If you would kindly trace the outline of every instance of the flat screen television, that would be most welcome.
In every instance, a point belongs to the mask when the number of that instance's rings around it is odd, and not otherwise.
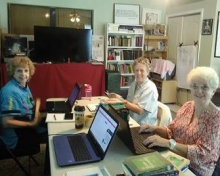
[[[6,58],[10,58],[15,56],[16,55],[21,54],[26,55],[27,53],[27,38],[25,37],[12,37],[6,36],[4,39],[4,57]]]
[[[66,61],[70,60],[70,62],[86,62],[90,60],[92,56],[92,30],[90,29],[75,29],[71,28],[51,27],[39,26],[35,26],[34,29],[34,43],[35,57],[34,61],[40,63],[48,62],[57,63],[68,62]]]

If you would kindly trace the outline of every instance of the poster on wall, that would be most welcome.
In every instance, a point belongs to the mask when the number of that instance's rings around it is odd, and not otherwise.
[[[121,24],[122,24],[139,25],[140,23],[140,5],[126,4],[114,4],[114,23]]]
[[[104,60],[104,36],[102,35],[93,35],[92,38],[92,59],[99,62],[103,62]]]
[[[142,24],[145,25],[145,24],[154,25],[160,23],[161,23],[161,11],[156,9],[153,9],[143,8],[142,15]]]

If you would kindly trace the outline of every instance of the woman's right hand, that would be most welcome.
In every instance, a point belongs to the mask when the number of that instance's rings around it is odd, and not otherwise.
[[[155,131],[156,127],[151,125],[145,124],[141,125],[140,128],[139,133],[151,133]]]
[[[109,93],[108,96],[110,98],[120,98],[121,96],[115,93]]]

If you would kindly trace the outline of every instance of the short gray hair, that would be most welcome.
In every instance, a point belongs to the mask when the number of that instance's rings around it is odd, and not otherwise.
[[[190,86],[194,80],[198,78],[204,79],[207,83],[209,87],[210,86],[214,91],[218,88],[219,82],[219,78],[216,72],[213,68],[207,67],[198,67],[190,71],[188,75],[187,76],[187,81]]]

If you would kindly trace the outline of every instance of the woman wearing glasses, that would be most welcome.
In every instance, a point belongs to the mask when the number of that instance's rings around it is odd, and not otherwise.
[[[160,127],[148,125],[146,124],[141,126],[140,132],[155,132],[156,135],[149,137],[143,142],[146,146],[150,147],[157,146],[166,147],[178,154],[189,159],[190,161],[190,168],[196,175],[209,176],[213,174],[220,152],[220,112],[217,108],[212,102],[211,99],[215,92],[218,87],[219,82],[219,78],[216,72],[212,68],[206,67],[197,67],[191,71],[188,75],[187,80],[190,86],[192,97],[193,100],[185,103],[180,109],[177,114],[175,119],[166,127]]]

